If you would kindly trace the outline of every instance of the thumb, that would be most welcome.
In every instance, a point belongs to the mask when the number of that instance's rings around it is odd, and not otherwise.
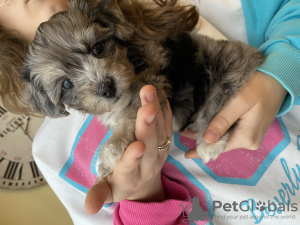
[[[243,108],[235,99],[233,99],[211,120],[203,136],[205,142],[210,143],[214,143],[218,141],[228,130],[247,110],[247,108]]]
[[[146,148],[144,143],[140,141],[135,141],[128,146],[123,155],[120,161],[115,168],[120,174],[128,174],[132,172],[137,169],[140,164],[142,156],[144,155],[145,151]]]
[[[210,123],[207,129],[204,134],[203,139],[204,137],[205,142],[210,143],[214,143],[218,141],[226,132],[231,126],[233,123],[229,121],[229,119],[223,116],[218,114],[218,115],[214,117],[214,118]]]
[[[100,211],[100,210],[103,206],[105,202],[108,198],[111,198],[111,191],[110,187],[105,179],[102,179],[90,188],[86,196],[85,205],[85,209],[88,214],[93,215]]]
[[[108,177],[96,182],[88,191],[86,196],[85,205],[85,209],[88,214],[93,215],[99,212],[105,203],[110,202],[114,200],[112,193],[112,187],[110,183]],[[115,170],[122,171],[117,174],[125,174],[131,172],[139,166],[140,160],[145,150],[145,146],[141,141],[136,141],[129,145],[125,151],[120,161],[115,168]]]

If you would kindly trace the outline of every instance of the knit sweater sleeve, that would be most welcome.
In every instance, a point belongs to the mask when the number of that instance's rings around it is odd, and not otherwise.
[[[184,224],[183,209],[184,201],[189,198],[189,193],[187,189],[179,184],[169,180],[165,177],[162,176],[162,180],[165,190],[167,196],[167,200],[160,202],[140,202],[125,200],[118,203],[115,209],[114,214],[114,224],[117,225],[147,225],[158,224],[171,225]]]
[[[242,4],[246,23],[247,33],[249,44],[260,49],[260,50],[266,57],[266,61],[257,69],[260,71],[270,75],[277,79],[285,88],[289,92],[280,110],[278,115],[282,115],[290,110],[297,100],[300,94],[300,28],[300,0],[242,0]]]

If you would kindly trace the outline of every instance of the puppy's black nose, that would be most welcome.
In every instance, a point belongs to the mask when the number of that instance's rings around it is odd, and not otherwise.
[[[98,93],[99,96],[105,98],[107,98],[114,97],[116,93],[116,88],[115,83],[112,78],[111,80],[109,77],[109,79],[105,79],[107,80],[101,82],[99,86]]]

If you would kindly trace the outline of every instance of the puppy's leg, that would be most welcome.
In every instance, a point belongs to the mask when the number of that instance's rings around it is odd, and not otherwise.
[[[119,161],[123,154],[125,149],[133,142],[135,141],[135,120],[128,120],[126,117],[126,123],[120,123],[115,127],[113,132],[111,136],[104,144],[101,149],[99,157],[97,164],[98,170],[98,180],[103,178],[112,173],[114,168]]]

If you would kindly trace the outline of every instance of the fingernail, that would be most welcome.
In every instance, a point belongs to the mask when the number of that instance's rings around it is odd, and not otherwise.
[[[219,138],[219,134],[214,130],[210,129],[206,131],[204,135],[205,137],[205,141],[209,143],[213,143],[217,141]]]
[[[146,121],[149,125],[150,124],[154,121],[155,115],[154,113],[153,115],[148,117],[147,119],[146,117]]]
[[[152,92],[146,95],[146,98],[148,102],[153,102],[155,97],[155,91],[152,91]]]

